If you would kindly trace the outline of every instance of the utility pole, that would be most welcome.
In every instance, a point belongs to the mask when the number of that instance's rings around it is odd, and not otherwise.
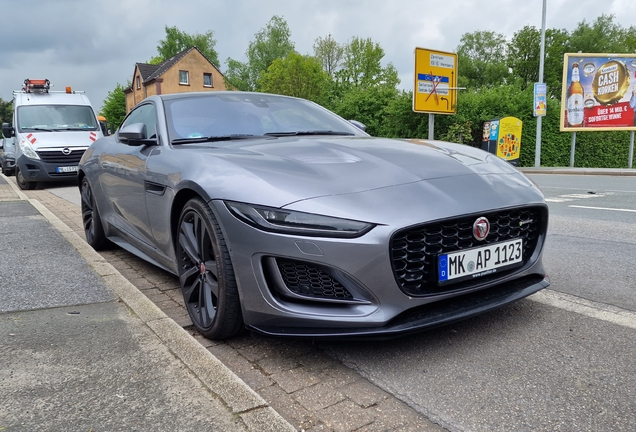
[[[543,83],[544,67],[545,38],[546,14],[546,6],[547,0],[543,0],[542,13],[542,27],[541,32],[540,55],[539,78],[539,83]],[[537,116],[536,144],[535,151],[535,167],[540,167],[541,155],[541,142],[542,116]]]

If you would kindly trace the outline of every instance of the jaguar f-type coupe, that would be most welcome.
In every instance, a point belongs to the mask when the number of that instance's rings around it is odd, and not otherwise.
[[[541,259],[548,223],[548,210],[540,190],[514,167],[494,155],[466,145],[436,141],[375,138],[364,132],[362,123],[345,120],[311,101],[283,96],[243,92],[210,92],[148,96],[127,115],[117,133],[94,142],[80,161],[78,181],[81,192],[83,222],[88,243],[97,250],[115,244],[178,276],[191,321],[204,336],[214,339],[230,338],[245,328],[264,335],[320,338],[393,337],[448,323],[491,310],[527,296],[549,285]]]

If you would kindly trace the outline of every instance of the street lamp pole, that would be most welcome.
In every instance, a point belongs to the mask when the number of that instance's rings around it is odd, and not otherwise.
[[[542,13],[542,26],[541,33],[540,54],[539,77],[539,83],[543,83],[544,69],[545,38],[546,14],[546,6],[547,0],[543,0]],[[541,142],[542,116],[537,116],[536,144],[535,151],[535,167],[539,167],[541,159]]]

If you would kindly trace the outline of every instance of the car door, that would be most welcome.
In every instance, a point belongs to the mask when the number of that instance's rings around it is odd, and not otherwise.
[[[101,154],[99,158],[100,170],[100,183],[106,196],[111,202],[112,211],[108,221],[133,241],[142,241],[141,246],[152,247],[152,233],[149,220],[146,200],[144,182],[147,158],[158,145],[135,145],[121,142],[116,134],[112,147],[106,152]],[[147,138],[156,138],[157,118],[157,110],[153,103],[148,102],[138,106],[127,116],[122,124],[121,128],[137,123],[143,123],[146,127]]]

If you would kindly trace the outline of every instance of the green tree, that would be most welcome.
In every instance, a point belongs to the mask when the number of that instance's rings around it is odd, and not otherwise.
[[[120,126],[126,114],[126,97],[124,91],[125,87],[118,83],[112,91],[109,91],[106,98],[104,99],[102,108],[100,114],[104,116],[116,129]]]
[[[475,31],[477,32],[467,33],[463,35],[457,48],[458,60],[458,82],[460,86],[474,89],[486,86],[496,86],[505,83],[509,75],[506,59],[507,42],[504,35],[490,31]]]
[[[399,83],[398,72],[390,62],[386,67],[382,66],[384,51],[379,44],[374,42],[369,38],[365,39],[354,36],[345,46],[344,55],[341,68],[335,72],[333,84],[328,107],[343,117],[360,121],[367,126],[367,132],[373,135],[379,135],[383,133],[386,111],[390,101],[397,97],[399,93],[396,87]]]
[[[320,62],[324,71],[328,73],[330,77],[333,77],[335,72],[341,65],[344,57],[345,47],[334,40],[331,34],[324,38],[318,37],[315,41],[313,47],[314,51],[314,55]]]
[[[322,68],[320,62],[314,57],[301,55],[293,51],[285,57],[274,60],[265,73],[261,75],[259,83],[260,90],[266,92],[286,95],[308,99],[320,104],[324,102],[325,93],[330,81],[329,76]]]
[[[512,70],[512,76],[514,80],[521,80],[521,88],[523,89],[539,80],[540,41],[541,37],[540,31],[533,26],[527,26],[515,33],[508,45],[507,64]],[[555,29],[546,29],[545,41],[544,82],[548,84],[548,91],[555,96],[560,96],[563,64],[563,55],[566,51],[566,46],[569,36],[567,30]]]
[[[569,52],[596,53],[625,53],[634,52],[635,47],[626,45],[626,42],[633,40],[633,35],[628,35],[628,29],[624,29],[621,25],[615,22],[615,16],[603,14],[590,24],[584,20],[578,24],[576,28],[571,32],[568,45]]]
[[[352,87],[367,88],[379,85],[394,88],[400,83],[397,71],[393,65],[389,63],[386,67],[382,67],[381,62],[385,54],[384,51],[379,44],[374,42],[369,38],[364,39],[357,37],[353,37],[345,46],[342,66],[335,74],[335,81],[345,90]]]
[[[250,43],[246,53],[247,59],[246,63],[229,58],[227,60],[228,67],[225,73],[225,78],[226,84],[239,90],[247,90],[251,91],[259,89],[259,81],[261,74],[266,72],[270,65],[278,58],[284,59],[288,55],[294,51],[294,45],[291,39],[291,32],[285,20],[281,17],[275,15],[270,20],[265,27],[255,34],[255,39]]]
[[[210,30],[203,34],[196,33],[189,34],[180,30],[175,26],[171,27],[165,25],[166,38],[159,41],[157,48],[158,56],[152,58],[148,63],[157,64],[168,59],[176,54],[193,46],[195,46],[216,66],[220,65],[218,58],[218,54],[215,48],[216,44],[213,31]]]
[[[5,101],[0,97],[0,123],[13,123],[13,101]],[[1,136],[1,130],[0,133]]]

